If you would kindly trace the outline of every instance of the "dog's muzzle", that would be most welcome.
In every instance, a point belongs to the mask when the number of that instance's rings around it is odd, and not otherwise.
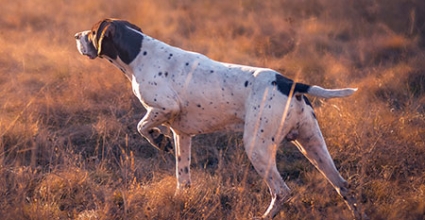
[[[97,56],[97,51],[94,47],[92,43],[92,42],[89,41],[88,36],[88,35],[90,31],[84,31],[82,32],[76,33],[74,37],[75,37],[77,46],[77,48],[80,54],[87,56],[92,59],[95,59]]]

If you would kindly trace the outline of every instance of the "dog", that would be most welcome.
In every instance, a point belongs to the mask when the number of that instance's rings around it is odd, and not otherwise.
[[[303,154],[326,178],[344,200],[356,219],[360,219],[356,200],[347,183],[338,172],[328,151],[311,104],[304,94],[325,98],[344,97],[351,95],[357,90],[353,88],[329,89],[295,82],[270,69],[218,62],[198,53],[188,51],[166,44],[143,33],[139,27],[125,20],[113,19],[104,19],[95,24],[90,30],[80,32],[75,35],[78,51],[92,59],[98,57],[107,59],[124,73],[131,82],[133,91],[148,112],[137,125],[138,132],[156,148],[167,151],[173,150],[176,160],[177,194],[190,185],[191,139],[194,135],[219,131],[242,131],[245,150],[255,169],[268,185],[271,195],[271,203],[261,218],[273,218],[290,198],[290,190],[277,170],[275,157],[277,146],[285,139],[294,143]],[[157,126],[167,126],[173,133],[174,141],[169,137],[161,133]]]

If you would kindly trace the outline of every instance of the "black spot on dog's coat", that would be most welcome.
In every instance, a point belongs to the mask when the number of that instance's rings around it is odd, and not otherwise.
[[[301,101],[302,99],[302,95],[300,94],[296,94],[295,96],[298,101]]]
[[[312,108],[313,108],[312,104],[311,103],[307,97],[305,96],[303,96],[303,98],[306,104]]]

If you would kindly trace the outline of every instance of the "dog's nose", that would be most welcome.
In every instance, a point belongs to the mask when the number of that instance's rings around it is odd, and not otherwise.
[[[79,40],[81,37],[81,33],[77,33],[74,35],[75,39]]]

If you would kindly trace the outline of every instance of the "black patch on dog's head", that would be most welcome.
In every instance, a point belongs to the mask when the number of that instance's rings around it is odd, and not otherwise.
[[[143,39],[143,35],[130,29],[133,29],[139,32],[142,32],[140,28],[128,22],[123,20],[113,19],[105,19],[95,24],[92,28],[91,32],[88,37],[91,42],[98,52],[98,57],[105,56],[115,60],[118,56],[124,63],[128,64],[132,62],[138,55],[141,49]]]

